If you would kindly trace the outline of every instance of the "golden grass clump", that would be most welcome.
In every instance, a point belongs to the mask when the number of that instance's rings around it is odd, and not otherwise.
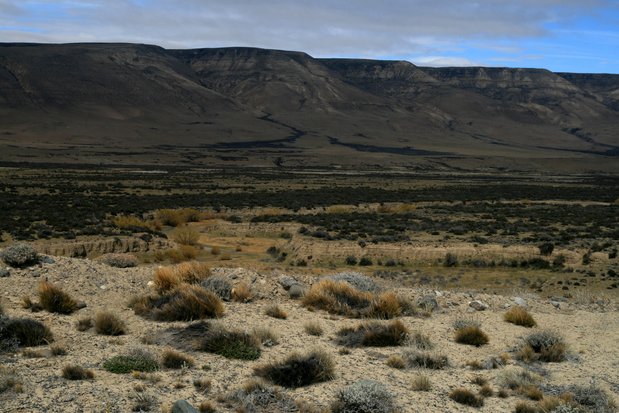
[[[182,263],[175,266],[160,267],[155,270],[153,281],[155,288],[160,294],[178,287],[181,283],[197,284],[211,276],[210,268],[207,264],[195,261],[190,262]]]
[[[288,316],[287,312],[282,309],[280,306],[275,304],[270,306],[265,310],[265,314],[271,317],[279,319],[286,319]]]
[[[187,215],[182,210],[178,209],[160,209],[155,211],[155,218],[159,221],[164,225],[166,225],[175,227],[179,225],[187,222]]]
[[[181,284],[176,288],[161,295],[140,297],[131,302],[131,306],[136,314],[160,321],[188,321],[207,318],[217,318],[222,316],[224,312],[224,306],[221,300],[213,293],[197,285]]]
[[[252,297],[251,287],[246,282],[242,281],[233,288],[231,292],[233,302],[234,301],[243,303],[251,301]]]
[[[405,306],[409,303],[405,303],[403,299],[392,292],[386,292],[381,294],[372,301],[369,312],[369,316],[374,318],[389,319],[397,317],[403,314]]]
[[[455,336],[455,340],[457,343],[471,345],[479,347],[488,343],[489,341],[487,334],[482,331],[480,327],[471,325],[471,326],[464,327],[456,330]]]
[[[537,324],[531,314],[524,308],[520,306],[514,306],[507,311],[504,315],[504,321],[517,325],[527,327],[535,327]]]
[[[346,282],[339,282],[326,279],[319,282],[313,285],[303,298],[302,302],[304,306],[312,308],[325,310],[331,313],[353,316],[359,316],[363,310],[368,308],[372,301],[373,297],[372,293],[359,291]]]
[[[71,296],[63,291],[58,287],[47,281],[40,281],[38,288],[39,301],[42,308],[50,312],[62,314],[70,314],[78,309],[78,303]]]
[[[119,317],[112,313],[108,311],[103,311],[96,314],[94,321],[95,330],[97,334],[113,336],[124,335],[126,332],[126,327],[124,322]]]
[[[194,366],[195,362],[193,358],[170,348],[165,349],[162,355],[162,365],[167,368],[174,369],[189,368]]]
[[[111,218],[112,224],[118,228],[122,229],[129,228],[147,228],[153,230],[157,228],[152,222],[141,219],[135,216],[127,215],[118,215]]]

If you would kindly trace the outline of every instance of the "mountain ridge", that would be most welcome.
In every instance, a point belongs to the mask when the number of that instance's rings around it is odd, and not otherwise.
[[[610,165],[619,152],[619,75],[556,73],[543,69],[476,67],[429,68],[398,60],[315,58],[303,52],[241,47],[186,49],[165,49],[158,46],[124,43],[26,44],[0,43],[0,148],[2,161],[25,161],[132,163],[234,164],[237,160],[254,165],[268,165],[275,158],[283,158],[288,166],[335,166],[428,167],[439,162],[451,164],[478,158],[495,165],[502,159],[511,159],[506,163],[531,168],[530,159],[550,159],[582,164]]]

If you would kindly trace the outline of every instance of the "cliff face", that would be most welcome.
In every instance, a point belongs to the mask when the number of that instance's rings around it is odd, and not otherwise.
[[[73,44],[63,45],[1,44],[0,53],[0,135],[1,160],[24,160],[23,147],[31,147],[30,158],[43,156],[42,143],[53,145],[52,161],[76,157],[87,162],[96,152],[86,149],[75,150],[75,144],[98,147],[99,157],[111,156],[119,163],[179,162],[203,163],[213,159],[252,159],[256,156],[285,156],[299,163],[314,164],[337,151],[336,159],[348,155],[351,162],[409,162],[401,157],[428,156],[433,152],[458,156],[551,157],[584,157],[613,155],[619,146],[616,130],[619,125],[619,75],[556,74],[545,70],[471,67],[437,68],[418,67],[408,62],[353,59],[316,59],[304,53],[250,48],[226,48],[183,50],[168,50],[155,46],[127,44]]]

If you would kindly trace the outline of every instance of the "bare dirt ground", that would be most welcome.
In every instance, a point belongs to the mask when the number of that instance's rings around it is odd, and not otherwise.
[[[187,351],[196,360],[195,367],[187,370],[158,370],[146,381],[128,374],[114,374],[102,369],[102,363],[109,358],[137,347],[145,349],[159,357],[165,348],[175,344],[169,328],[184,327],[189,323],[148,321],[134,314],[127,304],[133,296],[150,292],[149,282],[157,265],[153,264],[125,269],[114,268],[88,259],[53,257],[55,263],[23,269],[11,269],[9,277],[0,278],[0,299],[9,317],[29,317],[41,321],[51,328],[56,342],[67,349],[67,355],[30,358],[21,353],[0,355],[1,364],[14,370],[24,389],[21,393],[10,390],[0,393],[0,412],[129,412],[143,393],[154,400],[152,411],[167,411],[175,400],[186,399],[195,406],[210,399],[221,413],[236,411],[216,402],[217,397],[233,390],[254,377],[253,368],[266,362],[278,360],[293,352],[317,348],[325,350],[336,360],[336,377],[333,381],[285,391],[294,397],[325,407],[329,406],[341,388],[361,379],[373,379],[385,384],[394,395],[401,412],[510,412],[523,397],[513,393],[507,398],[488,397],[483,407],[476,409],[457,404],[447,396],[457,386],[477,390],[471,379],[477,375],[486,376],[494,390],[498,390],[500,377],[506,369],[519,369],[518,362],[511,358],[505,367],[491,370],[473,371],[465,364],[473,360],[481,361],[510,351],[531,330],[502,321],[505,308],[514,304],[514,295],[485,294],[472,291],[440,291],[428,288],[405,288],[384,280],[377,280],[386,289],[391,289],[412,300],[429,295],[436,299],[440,307],[429,317],[400,317],[408,328],[428,334],[435,346],[432,352],[449,356],[451,368],[422,371],[433,382],[430,392],[413,391],[411,381],[420,371],[415,369],[398,370],[386,365],[389,355],[402,353],[402,347],[354,348],[346,355],[333,340],[339,328],[356,325],[361,321],[310,310],[291,298],[278,282],[283,275],[291,276],[310,286],[317,278],[294,269],[280,270],[229,268],[214,268],[213,272],[227,277],[235,284],[243,280],[249,282],[255,299],[247,303],[226,302],[221,324],[247,331],[255,327],[268,327],[279,335],[279,345],[263,348],[262,356],[257,361],[238,361],[203,352]],[[593,381],[619,401],[619,317],[616,294],[599,298],[592,294],[581,300],[574,298],[557,303],[528,292],[520,292],[540,327],[560,332],[568,345],[568,358],[565,362],[537,365],[536,370],[544,373],[543,382],[555,385],[588,385]],[[41,279],[47,279],[77,299],[85,302],[87,307],[69,315],[52,314],[44,311],[33,313],[21,306],[23,296],[35,299],[37,286]],[[75,325],[78,319],[96,314],[100,310],[111,310],[127,323],[128,334],[117,337],[97,335],[93,330],[78,332]],[[490,337],[489,344],[480,348],[454,343],[452,322],[462,316],[476,318]],[[95,371],[94,380],[70,381],[61,377],[61,369],[68,364],[77,364]],[[288,319],[282,320],[265,316],[264,309],[276,302],[288,313]],[[319,322],[326,332],[320,337],[310,336],[304,330],[304,324],[310,321]],[[212,380],[212,389],[205,395],[191,384],[202,377]],[[489,307],[486,311],[473,311],[468,304],[475,299],[487,303]]]

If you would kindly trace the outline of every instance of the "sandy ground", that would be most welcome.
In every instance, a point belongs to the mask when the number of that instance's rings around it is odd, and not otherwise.
[[[186,399],[195,406],[205,400],[212,400],[221,412],[233,412],[215,401],[218,396],[236,388],[253,377],[253,367],[269,361],[278,360],[295,351],[317,348],[323,349],[335,358],[337,376],[333,381],[288,391],[292,396],[326,407],[334,400],[339,389],[360,379],[370,378],[383,383],[394,393],[401,412],[511,412],[521,396],[487,398],[484,407],[477,409],[457,404],[448,398],[449,391],[461,386],[476,390],[470,379],[476,375],[487,377],[494,389],[498,389],[496,378],[502,369],[474,372],[465,366],[466,361],[481,360],[507,352],[530,330],[504,322],[502,318],[506,305],[513,304],[513,297],[470,293],[399,288],[398,292],[414,300],[429,293],[436,296],[441,308],[429,318],[403,317],[402,321],[412,330],[427,333],[435,344],[434,352],[449,356],[452,367],[442,371],[427,370],[422,372],[431,379],[433,386],[431,392],[416,392],[411,389],[411,379],[420,372],[412,369],[398,370],[387,366],[385,362],[389,355],[402,353],[401,347],[351,349],[350,354],[339,354],[340,347],[332,340],[341,327],[356,325],[359,321],[306,309],[297,301],[290,299],[278,282],[283,273],[232,269],[216,270],[237,282],[242,279],[251,282],[256,299],[249,303],[226,303],[226,313],[220,321],[226,326],[244,329],[268,326],[279,334],[279,345],[264,348],[260,359],[252,362],[231,360],[212,354],[191,351],[197,366],[186,371],[163,369],[153,374],[159,381],[155,382],[107,372],[101,366],[106,359],[136,347],[144,348],[159,356],[170,339],[169,328],[188,325],[180,322],[168,323],[148,321],[134,314],[126,305],[132,296],[149,292],[154,265],[119,270],[91,260],[53,257],[57,262],[22,270],[12,269],[9,277],[0,279],[0,299],[8,316],[34,318],[50,326],[57,343],[64,345],[69,353],[64,356],[29,358],[20,353],[0,355],[0,364],[15,369],[23,385],[23,393],[8,391],[0,394],[0,412],[129,412],[137,397],[135,386],[141,384],[147,388],[144,392],[156,400],[153,411],[165,411],[175,400]],[[566,362],[543,364],[548,373],[544,380],[553,384],[589,384],[592,379],[619,401],[619,318],[615,301],[586,304],[565,302],[557,308],[547,301],[532,295],[523,295],[540,327],[560,331],[568,342],[570,355]],[[45,311],[34,313],[21,307],[22,297],[27,295],[34,299],[38,282],[45,277],[79,300],[83,300],[88,306],[70,315],[51,314]],[[112,310],[126,321],[129,334],[118,337],[96,335],[93,330],[78,332],[75,327],[76,320],[105,309]],[[478,348],[458,344],[453,341],[452,321],[463,315],[477,317],[490,337],[489,345]],[[61,377],[61,369],[68,364],[78,364],[94,370],[95,380],[69,381]],[[290,314],[284,321],[264,315],[265,307],[277,303]],[[308,336],[303,327],[307,321],[320,321],[326,333],[320,337]],[[195,389],[192,382],[200,378],[212,379],[212,389],[206,395]],[[473,298],[489,303],[490,309],[472,314],[468,304]],[[308,284],[313,281],[309,276],[286,274],[297,277]]]

